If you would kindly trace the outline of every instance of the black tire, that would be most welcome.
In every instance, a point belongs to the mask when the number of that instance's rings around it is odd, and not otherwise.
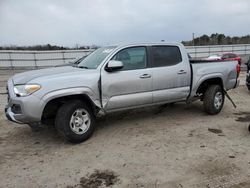
[[[250,86],[247,86],[247,87],[250,92]]]
[[[250,125],[249,123],[248,130],[250,133]]]
[[[222,86],[216,85],[213,85],[209,86],[204,95],[203,103],[204,107],[204,109],[208,114],[213,115],[218,114],[221,110],[223,108],[224,102],[224,97],[225,99],[224,93],[221,87]],[[219,103],[214,100],[216,100],[216,96],[220,95],[221,99]]]
[[[78,100],[71,100],[61,106],[58,111],[56,117],[55,122],[55,126],[58,131],[69,141],[73,143],[80,143],[86,140],[93,134],[95,127],[95,118],[93,113],[91,109],[87,104],[82,101]],[[85,110],[87,115],[88,115],[90,123],[89,124],[88,128],[83,132],[79,134],[75,133],[72,127],[74,124],[74,122],[72,126],[71,120],[73,117],[76,112],[78,110]],[[82,129],[77,129],[80,130]]]

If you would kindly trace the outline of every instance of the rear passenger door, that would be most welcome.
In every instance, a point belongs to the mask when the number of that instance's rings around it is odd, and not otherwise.
[[[191,75],[190,64],[185,61],[189,61],[186,56],[184,60],[178,46],[162,45],[164,46],[151,46],[151,62],[153,82],[153,103],[166,102],[171,102],[185,100],[189,94],[191,82]]]

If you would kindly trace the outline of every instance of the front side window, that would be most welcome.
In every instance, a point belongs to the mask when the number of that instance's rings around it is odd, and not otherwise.
[[[176,46],[154,46],[152,47],[153,63],[153,67],[159,67],[175,65],[181,62],[182,60],[181,54],[179,48]]]
[[[127,48],[120,51],[111,59],[123,62],[124,67],[120,70],[129,70],[142,69],[146,67],[146,48],[144,47],[130,47],[132,48]]]

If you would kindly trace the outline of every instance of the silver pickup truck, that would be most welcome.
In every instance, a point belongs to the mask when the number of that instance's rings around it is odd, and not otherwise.
[[[9,79],[7,84],[8,96],[8,104],[5,109],[7,118],[11,121],[28,124],[33,128],[42,124],[46,124],[47,120],[52,119],[57,130],[61,133],[70,141],[76,143],[81,142],[89,138],[93,133],[95,126],[95,120],[97,116],[117,111],[141,107],[184,101],[188,103],[196,99],[203,101],[205,111],[209,114],[213,115],[219,113],[223,107],[225,91],[236,87],[238,83],[238,63],[233,61],[219,62],[189,60],[185,47],[181,44],[171,43],[155,43],[151,44],[138,44],[132,45],[112,46],[100,48],[93,52],[75,67],[59,67],[30,71],[18,74]]]

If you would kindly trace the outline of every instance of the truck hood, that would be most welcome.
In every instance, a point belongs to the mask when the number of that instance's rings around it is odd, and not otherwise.
[[[73,76],[76,72],[85,71],[89,71],[86,69],[84,69],[68,66],[64,67],[56,67],[43,69],[37,70],[29,71],[22,73],[17,74],[12,77],[12,78],[14,85],[22,85],[32,81],[33,80],[38,78],[54,76],[56,77],[58,76],[62,76],[65,74],[73,74]]]

